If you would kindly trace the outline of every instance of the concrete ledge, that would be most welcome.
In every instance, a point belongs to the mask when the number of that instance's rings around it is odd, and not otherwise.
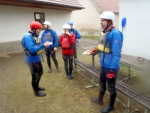
[[[9,54],[11,54],[23,52],[23,49],[21,44],[21,40],[17,41],[8,42],[0,43],[0,57],[9,57]]]

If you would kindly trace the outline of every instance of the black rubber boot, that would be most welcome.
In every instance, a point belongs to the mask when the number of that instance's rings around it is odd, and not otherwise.
[[[108,113],[112,111],[113,111],[114,107],[114,103],[115,101],[116,95],[112,95],[111,97],[110,95],[110,101],[109,105],[105,108],[101,110],[101,113]]]
[[[113,111],[113,106],[112,108],[109,104],[107,107],[101,110],[101,113],[108,113],[112,111]]]
[[[53,60],[56,67],[57,72],[61,72],[58,66],[58,63],[56,59],[54,60]]]
[[[70,75],[67,75],[67,77],[70,81],[72,79]]]
[[[68,79],[71,79],[71,76],[69,74],[68,69],[65,69],[66,75]]]
[[[35,92],[41,91],[44,91],[46,89],[44,87],[40,87],[39,85],[40,79],[42,75],[43,74],[40,74],[39,79],[37,81],[37,91],[35,89]]]
[[[46,94],[38,91],[39,92],[35,92],[35,96],[42,97],[46,96]]]
[[[43,87],[38,87],[39,92],[40,91],[44,91],[46,89]]]
[[[52,72],[51,61],[49,61],[47,62],[49,69],[49,71],[47,72],[51,73]]]
[[[103,101],[101,100],[103,100],[104,92],[101,92],[100,90],[99,95],[97,99],[93,99],[90,101],[96,104],[103,105]]]
[[[74,75],[72,74],[70,74],[71,79],[74,79]]]
[[[72,80],[73,78],[74,80],[74,77],[72,73],[72,69],[69,69],[69,74]]]

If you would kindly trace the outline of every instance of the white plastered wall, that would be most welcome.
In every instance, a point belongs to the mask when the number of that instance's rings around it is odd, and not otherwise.
[[[125,54],[137,57],[142,57],[150,60],[150,51],[149,53],[150,45],[150,27],[149,29],[150,23],[150,15],[149,10],[150,12],[150,5],[149,7],[150,1],[150,0],[120,0],[120,15],[119,20],[121,21],[125,16],[127,19],[127,23],[123,33],[124,35],[123,50],[123,54]],[[121,31],[121,27],[122,28],[120,24],[120,29]]]
[[[71,13],[71,19],[74,23],[74,27],[79,30],[79,32],[82,34],[80,35],[91,36],[99,36],[100,34],[101,28],[100,23],[100,19],[99,17],[101,12],[96,7],[92,2],[92,0],[78,0],[80,4],[82,4],[83,7],[85,7],[85,9],[74,11]],[[116,15],[115,23],[114,24],[117,29],[119,25],[118,26],[119,22],[119,15],[118,13],[114,14]]]
[[[31,21],[34,21],[34,12],[40,12],[45,14],[45,20],[47,20],[51,21],[52,25],[52,29],[54,29],[57,33],[59,35],[63,32],[62,28],[63,24],[68,22],[70,19],[71,12],[69,11],[62,10],[48,9],[33,8],[23,7],[8,6],[4,5],[0,5],[0,35],[1,33],[0,43],[4,42],[8,42],[21,40],[24,34],[28,31],[29,31],[29,25]]]
[[[78,0],[80,4],[82,4],[85,9],[74,11],[73,11],[71,15],[71,19],[74,23],[74,27],[78,29],[80,31],[81,35],[99,35],[100,33],[99,34],[100,30],[99,32],[100,28],[100,23],[99,14],[100,14],[99,12],[94,6],[90,0]]]

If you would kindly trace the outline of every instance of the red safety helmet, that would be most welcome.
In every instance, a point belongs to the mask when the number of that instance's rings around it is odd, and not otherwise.
[[[42,28],[42,24],[36,21],[34,21],[30,23],[30,28],[31,30],[36,29],[41,29]]]

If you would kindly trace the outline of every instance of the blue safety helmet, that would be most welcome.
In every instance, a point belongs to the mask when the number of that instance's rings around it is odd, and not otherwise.
[[[71,21],[68,22],[69,25],[73,25],[73,22]]]

